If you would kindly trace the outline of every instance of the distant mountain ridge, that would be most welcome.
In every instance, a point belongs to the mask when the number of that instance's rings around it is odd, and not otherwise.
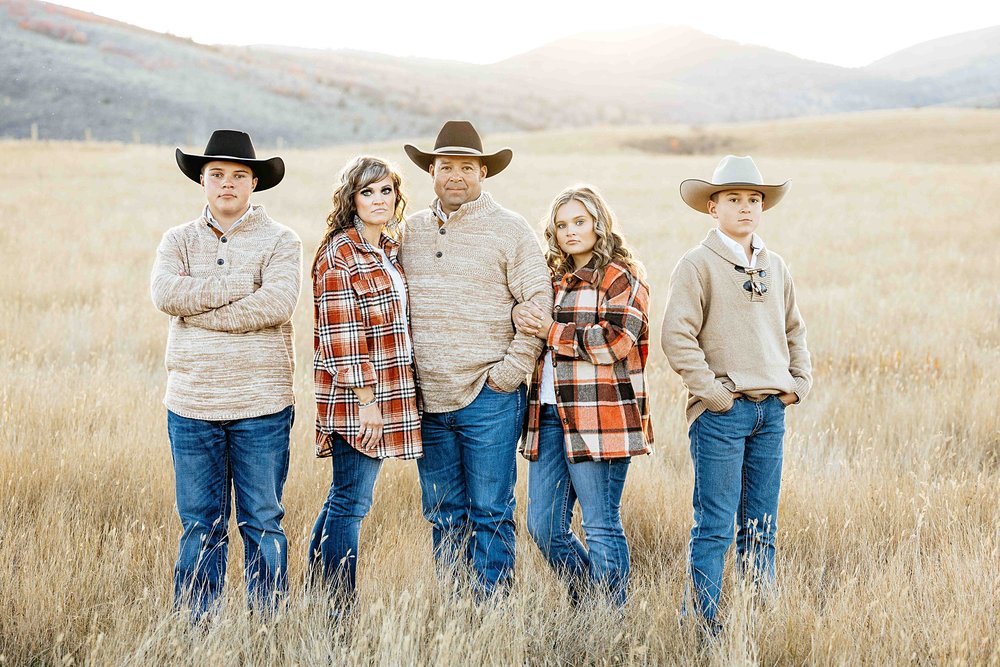
[[[0,137],[28,138],[34,125],[40,138],[110,140],[197,144],[215,127],[246,127],[262,145],[312,146],[432,135],[445,118],[470,117],[486,132],[608,125],[737,122],[852,111],[941,105],[997,107],[1000,103],[1000,26],[912,46],[864,68],[851,69],[805,60],[775,50],[723,40],[689,28],[659,27],[620,33],[591,33],[560,40],[491,65],[402,58],[355,51],[312,50],[281,46],[207,46],[91,14],[34,0],[0,0]]]

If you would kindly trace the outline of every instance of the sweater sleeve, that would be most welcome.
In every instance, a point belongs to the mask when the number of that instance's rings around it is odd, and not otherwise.
[[[513,247],[512,256],[508,259],[506,273],[508,288],[516,301],[522,303],[530,301],[546,312],[552,312],[553,296],[550,276],[542,253],[534,234],[524,221],[518,217],[519,235]],[[542,351],[544,344],[539,338],[516,332],[503,359],[490,369],[489,376],[498,387],[505,391],[514,391],[534,369],[535,363]]]
[[[275,249],[261,271],[261,287],[243,299],[200,314],[184,317],[187,323],[207,329],[233,333],[244,333],[278,326],[287,322],[291,319],[299,295],[301,280],[301,243],[296,235],[289,230],[282,235]]]
[[[554,349],[557,355],[586,360],[594,364],[611,364],[625,360],[648,326],[648,289],[640,280],[626,272],[620,272],[603,292],[598,314],[598,322],[591,325],[579,325],[574,322],[554,324],[550,329],[547,344]]]
[[[230,304],[251,294],[253,287],[253,276],[248,272],[235,272],[224,275],[200,278],[180,274],[191,271],[185,261],[185,257],[176,234],[168,231],[163,237],[158,247],[151,275],[151,294],[154,305],[161,311],[172,316],[188,317]]]
[[[696,267],[688,258],[682,258],[671,276],[668,300],[661,329],[661,346],[672,369],[679,374],[691,394],[703,402],[707,409],[717,412],[727,411],[733,404],[732,394],[715,376],[708,364],[698,339],[704,319],[705,291]]]
[[[317,280],[321,287],[318,294],[316,331],[323,365],[337,386],[348,387],[375,386],[377,377],[375,367],[370,360],[366,332],[356,294],[351,285],[349,273],[343,268],[334,267],[326,271]]]
[[[797,306],[792,278],[790,273],[785,266],[785,283],[784,287],[785,307],[785,331],[789,354],[789,371],[795,383],[795,392],[798,397],[798,402],[802,401],[810,391],[812,384],[812,373],[811,358],[806,345],[806,326]]]

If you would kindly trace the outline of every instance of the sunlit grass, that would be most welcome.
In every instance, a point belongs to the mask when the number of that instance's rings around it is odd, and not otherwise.
[[[798,156],[754,154],[766,178],[795,181],[786,202],[763,217],[762,237],[790,264],[808,330],[817,383],[807,402],[789,410],[779,541],[780,598],[763,608],[730,580],[725,604],[727,629],[719,643],[704,650],[691,628],[678,626],[692,486],[680,384],[656,348],[649,367],[657,451],[632,465],[622,510],[633,554],[633,594],[623,622],[599,607],[572,608],[523,529],[525,467],[520,467],[517,583],[510,598],[478,607],[466,595],[442,589],[432,572],[429,525],[421,518],[415,465],[392,462],[384,468],[363,530],[358,613],[337,625],[328,621],[324,603],[302,585],[307,536],[329,484],[329,462],[312,454],[311,313],[307,284],[295,315],[297,412],[286,503],[292,589],[287,611],[268,623],[244,612],[240,540],[233,534],[226,608],[212,624],[194,629],[171,609],[170,575],[180,530],[173,506],[173,476],[165,427],[162,356],[167,320],[150,303],[147,278],[156,244],[164,229],[196,216],[203,201],[199,190],[177,171],[170,148],[4,143],[0,174],[0,342],[0,652],[4,664],[387,664],[853,664],[916,663],[999,664],[995,622],[1000,605],[1000,314],[998,165],[970,155],[969,164],[871,161],[860,133],[851,159],[828,160],[804,143]],[[559,189],[578,180],[597,184],[617,211],[626,235],[649,268],[656,342],[669,273],[680,254],[703,238],[708,220],[684,207],[676,193],[680,179],[710,174],[715,158],[641,155],[610,140],[604,152],[565,158],[561,135],[510,137],[519,151],[509,171],[486,184],[499,201],[535,222]],[[287,153],[288,175],[281,187],[257,197],[274,217],[300,232],[309,257],[320,236],[333,178],[353,149]],[[414,210],[431,201],[430,180],[406,164],[400,147],[369,147],[405,167]]]

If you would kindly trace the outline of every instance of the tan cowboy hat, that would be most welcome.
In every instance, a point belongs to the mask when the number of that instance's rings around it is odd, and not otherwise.
[[[406,143],[404,150],[413,162],[426,172],[437,156],[477,156],[487,168],[486,178],[498,174],[510,164],[513,154],[510,148],[504,148],[492,154],[484,154],[481,139],[477,131],[469,121],[461,120],[450,120],[445,123],[438,134],[434,150],[430,152],[424,152],[412,145]]]
[[[719,162],[710,182],[698,179],[687,179],[680,183],[680,194],[685,203],[699,212],[708,213],[707,204],[713,194],[728,190],[753,190],[763,193],[762,210],[766,210],[776,205],[783,197],[790,187],[790,179],[779,185],[764,185],[762,177],[751,157],[728,155]]]
[[[175,151],[175,159],[182,172],[196,183],[200,183],[201,170],[207,162],[218,161],[235,162],[249,167],[257,179],[256,192],[270,189],[280,183],[285,173],[285,167],[282,158],[276,157],[265,159],[257,159],[252,140],[247,133],[236,130],[215,130],[211,136],[203,154],[186,154],[179,147]]]

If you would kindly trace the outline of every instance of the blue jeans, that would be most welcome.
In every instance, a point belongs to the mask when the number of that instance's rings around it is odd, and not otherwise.
[[[508,588],[511,582],[515,557],[514,488],[516,477],[516,448],[525,416],[526,392],[524,385],[509,393],[497,392],[484,385],[479,395],[466,407],[447,413],[424,413],[422,420],[423,457],[418,462],[424,517],[433,524],[432,536],[435,558],[439,566],[447,572],[464,563],[473,566],[476,593],[484,596]]]
[[[562,423],[555,405],[542,405],[540,413],[538,459],[529,463],[527,524],[530,535],[553,568],[569,578],[571,598],[579,600],[583,582],[587,582],[606,592],[617,607],[625,605],[630,569],[630,555],[620,516],[621,499],[630,459],[622,458],[600,461],[569,462],[566,455]],[[586,548],[571,529],[574,504],[577,500],[581,505]]]
[[[737,570],[741,575],[752,577],[758,587],[773,587],[775,580],[775,540],[782,461],[785,405],[775,396],[770,396],[759,403],[740,397],[726,413],[703,412],[690,426],[689,433],[694,471],[693,515],[694,519],[689,546],[689,571],[697,612],[714,624],[718,609],[725,556],[733,540],[735,523]]]
[[[308,561],[310,571],[320,574],[331,595],[342,595],[346,604],[353,601],[356,585],[356,572],[361,522],[371,508],[375,483],[382,465],[381,459],[366,456],[349,445],[341,436],[333,434],[332,479],[328,495],[319,513],[311,533]]]
[[[272,610],[287,591],[287,540],[280,523],[284,515],[281,499],[289,462],[289,436],[294,417],[294,408],[290,406],[277,413],[239,420],[211,421],[187,418],[168,411],[168,430],[174,466],[177,508],[183,529],[174,575],[174,595],[176,605],[189,604],[196,619],[204,614],[221,593],[227,562],[231,493],[235,490],[236,521],[245,546],[245,582],[250,606]]]

